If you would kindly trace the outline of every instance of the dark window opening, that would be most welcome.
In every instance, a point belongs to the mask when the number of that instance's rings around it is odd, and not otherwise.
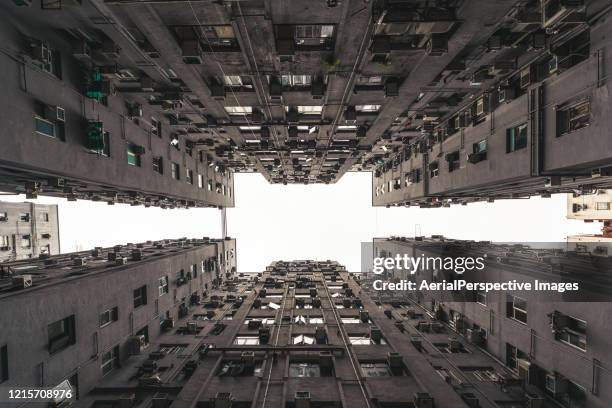
[[[75,316],[71,314],[71,316],[48,325],[48,349],[50,354],[53,354],[62,350],[76,343]]]
[[[133,291],[134,303],[134,308],[138,308],[139,307],[147,304],[147,296],[146,285],[145,285]]]
[[[570,133],[589,126],[591,118],[590,103],[589,99],[586,99],[579,102],[568,105],[557,109],[557,137]]]
[[[508,153],[516,151],[527,147],[527,124],[522,124],[512,128],[507,129],[506,134],[506,152]]]

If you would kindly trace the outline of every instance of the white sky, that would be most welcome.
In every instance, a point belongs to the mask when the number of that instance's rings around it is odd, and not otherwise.
[[[398,207],[388,208],[371,206],[371,173],[346,173],[336,184],[288,185],[271,185],[260,174],[239,174],[235,176],[236,207],[227,210],[229,235],[238,239],[238,271],[243,272],[261,272],[272,260],[311,259],[333,259],[343,264],[351,271],[359,271],[361,267],[360,258],[361,242],[371,242],[372,238],[394,235],[407,236],[437,234],[452,238],[496,241],[539,242],[562,242],[569,235],[580,233],[596,233],[601,227],[598,223],[586,224],[580,221],[566,219],[566,195],[555,195],[547,200],[537,197],[527,200],[503,200],[492,203],[476,203],[448,208],[427,209]]]
[[[564,241],[567,235],[582,233],[597,233],[601,227],[598,223],[586,224],[579,221],[566,219],[566,195],[557,195],[547,199],[509,200],[433,209],[371,207],[371,173],[347,173],[334,185],[271,185],[259,174],[235,174],[236,207],[228,209],[228,235],[237,240],[238,272],[261,272],[272,261],[282,259],[334,259],[353,271],[360,271],[360,242],[370,242],[373,238],[394,235],[410,236],[439,234],[453,238],[498,241],[532,241],[553,242]],[[41,197],[35,202],[59,205],[61,250],[66,252],[122,243],[183,237],[221,236],[220,209],[165,210],[151,207],[106,204],[82,200],[74,202],[48,197]],[[1,201],[26,201],[23,196],[0,196]]]

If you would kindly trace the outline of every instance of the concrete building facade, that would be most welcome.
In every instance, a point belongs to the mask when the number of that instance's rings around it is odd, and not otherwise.
[[[480,272],[467,272],[460,277],[433,269],[421,269],[414,275],[398,270],[388,270],[384,275],[368,277],[369,293],[374,278],[394,282],[406,279],[418,282],[439,282],[443,280],[466,279],[473,282],[503,282],[511,280],[520,281],[580,282],[581,291],[579,296],[566,293],[551,293],[539,291],[478,291],[457,293],[446,291],[387,291],[375,292],[381,301],[400,303],[408,301],[409,314],[426,315],[435,319],[434,327],[422,326],[421,331],[435,333],[440,325],[463,337],[473,345],[484,350],[500,361],[528,385],[542,391],[555,406],[574,407],[608,407],[612,400],[612,395],[606,386],[610,380],[609,330],[607,322],[612,312],[610,282],[606,273],[610,267],[609,258],[592,257],[588,254],[573,251],[563,252],[557,249],[537,250],[521,245],[499,245],[483,242],[453,240],[439,237],[411,238],[397,237],[374,239],[374,256],[389,257],[406,254],[413,257],[426,256],[440,256],[461,257],[486,255],[486,269]]]
[[[27,202],[19,203],[4,202],[0,201],[0,262],[36,258],[40,255],[55,255],[60,253],[59,221],[57,205],[44,205]]]
[[[0,265],[0,321],[4,322],[0,335],[0,383],[4,386],[54,387],[68,380],[77,394],[83,396],[94,388],[107,373],[125,364],[131,356],[140,354],[164,332],[180,326],[191,309],[210,291],[216,288],[235,274],[235,239],[211,240],[207,239],[169,240],[137,244],[119,245],[112,248],[97,248],[91,251],[57,255],[36,260],[7,262]]]
[[[160,77],[164,71],[156,62],[139,50],[129,35],[116,25],[95,23],[105,18],[101,2],[55,2],[60,9],[49,9],[51,2],[43,1],[39,7],[19,7],[11,1],[2,5],[0,37],[4,45],[0,60],[3,95],[1,99],[4,144],[0,149],[0,187],[5,191],[24,193],[30,198],[43,194],[65,197],[71,200],[82,199],[150,206],[174,207],[233,206],[234,198],[232,172],[221,163],[216,163],[193,145],[180,141],[169,120],[179,102],[168,96],[182,93],[180,80]],[[141,69],[160,81],[156,92],[137,89],[135,94],[125,95],[114,88],[122,83],[134,84]]]
[[[551,407],[544,393],[526,383],[501,362],[430,315],[419,311],[406,300],[388,301],[369,296],[364,289],[366,281],[332,261],[276,261],[260,274],[235,274],[217,282],[207,271],[188,277],[187,284],[198,286],[179,292],[179,303],[172,280],[160,282],[166,274],[210,256],[217,260],[215,245],[232,245],[233,241],[211,242],[167,242],[163,249],[144,245],[142,261],[130,261],[123,267],[111,266],[103,270],[57,282],[54,286],[68,290],[89,290],[88,280],[104,279],[103,274],[124,281],[121,297],[117,290],[98,291],[97,308],[79,301],[80,307],[59,303],[58,296],[45,296],[48,312],[7,334],[8,343],[8,375],[3,386],[38,380],[42,372],[51,387],[67,379],[80,396],[71,405],[78,407],[297,407],[464,408]],[[19,313],[17,303],[24,312],[41,306],[37,292],[47,290],[43,280],[37,288],[35,270],[31,270],[34,286],[29,289],[14,289],[0,296],[10,301],[8,313]],[[74,332],[75,340],[47,339],[44,328],[55,331],[55,321],[68,316],[67,329]],[[12,339],[19,334],[30,340],[20,350],[33,350],[15,364]],[[144,298],[135,292],[146,280],[148,301],[137,307]],[[175,307],[190,298],[184,315]],[[69,370],[80,357],[83,361],[74,372]],[[88,266],[101,261],[97,258],[90,258]],[[436,325],[436,331],[423,329]]]
[[[412,139],[386,146],[394,152],[375,169],[373,181],[373,205],[415,205],[436,207],[481,200],[490,201],[500,198],[518,198],[562,192],[589,191],[610,185],[611,148],[608,137],[609,119],[608,83],[601,75],[601,67],[610,63],[605,55],[609,49],[610,11],[595,1],[577,2],[559,2],[540,1],[525,3],[507,14],[495,31],[472,54],[467,65],[444,71],[439,84],[422,93],[393,134],[410,134]]]

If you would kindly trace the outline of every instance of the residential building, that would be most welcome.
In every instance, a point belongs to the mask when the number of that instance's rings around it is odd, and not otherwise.
[[[391,269],[380,275],[368,274],[367,282],[368,292],[380,301],[396,305],[404,315],[415,321],[421,332],[434,333],[442,326],[494,357],[522,379],[526,387],[543,392],[554,406],[575,407],[607,407],[611,404],[612,394],[605,386],[610,380],[610,346],[606,318],[612,311],[612,288],[606,273],[610,268],[610,257],[595,258],[572,251],[565,252],[557,248],[537,249],[518,244],[493,244],[489,242],[463,241],[434,236],[413,238],[397,237],[375,239],[373,243],[375,257],[393,257],[406,255],[410,257],[487,257],[485,270],[465,272],[461,275],[435,268],[421,268],[415,273]],[[462,278],[470,282],[503,282],[515,280],[519,282],[579,282],[580,291],[553,292],[520,290],[512,291],[452,291],[418,290],[418,286],[424,281],[431,282],[452,281]],[[373,282],[377,279],[394,282],[406,279],[417,283],[416,291],[373,291]],[[423,316],[434,319],[433,325],[418,322]],[[450,376],[464,370],[460,367],[452,367]]]
[[[45,205],[28,202],[16,203],[0,201],[0,262],[27,259],[59,254],[60,250],[59,224],[58,209],[57,205]]]
[[[177,339],[183,338],[180,329],[187,324],[187,316],[213,291],[235,274],[235,240],[227,238],[221,240],[204,238],[171,240],[124,245],[0,264],[0,321],[4,322],[0,335],[0,382],[2,386],[57,387],[68,381],[79,398],[86,395],[111,373],[155,350],[152,345],[166,331],[178,332]],[[133,372],[123,371],[126,380],[133,376]]]

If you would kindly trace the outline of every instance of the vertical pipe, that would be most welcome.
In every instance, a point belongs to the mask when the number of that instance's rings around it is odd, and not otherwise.
[[[223,238],[223,239],[227,237],[227,221],[226,208],[224,207],[222,208],[221,209],[221,238]]]

